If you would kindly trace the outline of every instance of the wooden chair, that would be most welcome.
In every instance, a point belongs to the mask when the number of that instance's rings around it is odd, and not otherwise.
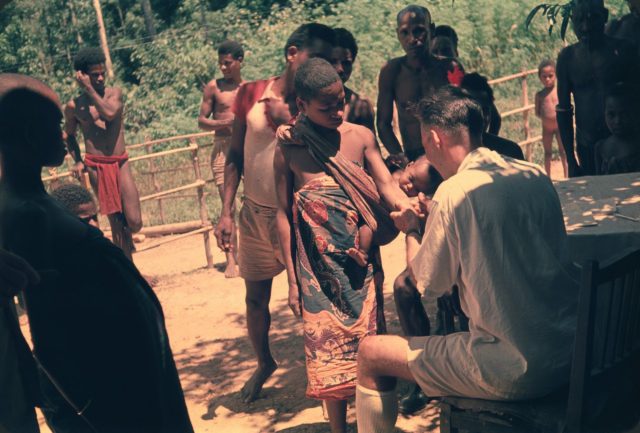
[[[547,397],[531,401],[515,402],[502,402],[462,398],[443,398],[441,403],[440,428],[441,433],[481,432],[500,433],[504,432],[577,433],[596,431],[609,433],[630,428],[636,423],[640,404],[640,397],[637,393],[640,374],[640,249],[600,267],[597,261],[590,261],[584,264],[582,271],[577,326],[569,386]],[[604,413],[609,414],[600,426],[597,418]],[[619,392],[626,384],[628,392]],[[612,409],[617,415],[611,417]]]

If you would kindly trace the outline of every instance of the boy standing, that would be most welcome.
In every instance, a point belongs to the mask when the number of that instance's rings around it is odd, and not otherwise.
[[[223,75],[222,79],[211,80],[204,88],[198,123],[199,128],[208,131],[215,131],[214,145],[211,157],[211,167],[214,181],[219,193],[221,200],[223,200],[224,173],[226,157],[231,141],[231,128],[234,118],[232,107],[238,90],[243,81],[241,75],[241,71],[244,53],[242,46],[238,42],[229,40],[220,44],[218,48],[218,64]],[[237,244],[236,229],[235,224],[232,228],[231,241],[234,247],[231,251],[225,252],[226,262],[225,277],[233,278],[238,276],[237,257]]]
[[[640,135],[637,123],[638,103],[638,90],[633,87],[620,84],[614,87],[607,96],[605,106],[605,120],[612,135],[596,144],[596,174],[614,174],[640,171]]]
[[[421,143],[420,126],[410,109],[419,100],[430,95],[441,86],[459,82],[463,73],[457,62],[453,62],[449,59],[438,59],[432,55],[430,48],[433,25],[430,13],[426,7],[410,5],[400,11],[397,16],[397,37],[406,55],[388,61],[381,69],[379,77],[379,91],[377,105],[377,117],[376,124],[380,140],[390,154],[390,158],[403,167],[409,161],[413,161],[424,153]],[[392,128],[394,102],[397,107],[399,127],[402,141],[401,145]]]
[[[558,98],[555,84],[556,78],[555,63],[550,60],[545,60],[538,66],[538,76],[544,87],[544,88],[536,93],[535,98],[535,115],[541,119],[542,127],[542,139],[544,150],[544,164],[547,175],[551,176],[552,144],[554,136],[558,144],[559,152],[563,167],[564,177],[568,176],[567,160],[558,129],[555,109],[558,104]]]
[[[567,158],[569,176],[595,175],[594,152],[596,143],[609,135],[604,118],[604,98],[606,90],[618,82],[633,83],[640,72],[637,50],[630,42],[609,37],[603,31],[608,18],[608,12],[602,0],[577,0],[574,5],[571,17],[574,32],[578,38],[578,42],[563,49],[558,56],[557,65],[557,80],[558,106],[556,107],[558,127]],[[574,108],[570,101],[572,96],[575,103],[576,145],[577,160],[574,154],[574,129],[573,122]]]
[[[135,249],[132,239],[132,233],[138,232],[142,226],[140,205],[138,192],[134,181],[125,146],[124,131],[124,108],[121,88],[105,86],[105,57],[100,48],[83,48],[74,57],[75,78],[84,94],[69,101],[64,110],[65,120],[64,132],[68,149],[75,161],[73,173],[79,179],[83,171],[88,170],[91,182],[100,204],[100,212],[109,218],[114,243],[121,248],[127,257],[132,261],[132,253]],[[81,128],[85,142],[86,154],[83,162],[76,136],[78,125]]]
[[[375,133],[374,119],[375,115],[371,102],[365,98],[361,98],[359,94],[346,86],[346,83],[349,79],[351,75],[358,51],[358,45],[352,33],[343,28],[335,28],[334,31],[336,35],[336,45],[333,49],[332,54],[332,63],[343,83],[345,92],[345,98],[346,104],[344,112],[345,121],[365,126]]]
[[[123,433],[193,433],[167,335],[161,306],[154,293],[122,250],[107,240],[100,231],[78,220],[47,194],[41,179],[42,167],[58,166],[63,162],[65,151],[60,124],[62,117],[57,96],[47,85],[33,78],[14,74],[1,74],[0,79],[0,117],[7,123],[0,124],[0,149],[3,176],[0,182],[0,246],[23,257],[40,274],[40,282],[29,286],[24,292],[35,356],[40,367],[42,393],[47,404],[43,411],[53,431]]]
[[[295,101],[294,76],[297,68],[309,58],[318,57],[330,59],[335,40],[334,30],[324,25],[310,22],[299,27],[291,34],[284,47],[286,66],[280,76],[243,84],[239,90],[233,107],[234,119],[230,149],[226,159],[223,210],[215,232],[219,247],[226,252],[232,250],[233,206],[240,179],[243,174],[245,200],[239,216],[239,275],[245,280],[248,334],[259,363],[254,373],[241,390],[243,401],[248,403],[256,399],[265,382],[278,367],[269,348],[269,331],[271,319],[269,309],[272,281],[284,268],[276,231],[277,198],[273,173],[273,161],[276,144],[276,128],[280,125],[289,122],[297,112]]]
[[[405,212],[414,212],[409,200],[395,182],[384,164],[372,132],[364,127],[343,121],[345,91],[339,76],[329,63],[321,59],[310,59],[298,69],[295,79],[297,102],[300,113],[294,126],[284,126],[279,129],[274,164],[278,200],[277,227],[289,283],[289,304],[296,316],[303,316],[308,380],[307,396],[326,401],[332,433],[346,433],[346,413],[347,399],[355,395],[356,355],[360,339],[376,333],[376,295],[371,255],[364,267],[348,254],[350,249],[359,248],[361,224],[369,226],[377,245],[389,242],[397,235],[387,209]],[[295,241],[291,239],[292,230],[295,234]],[[366,175],[365,166],[371,175]]]

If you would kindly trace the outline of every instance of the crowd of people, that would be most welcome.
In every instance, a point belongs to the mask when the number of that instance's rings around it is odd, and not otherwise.
[[[571,350],[576,327],[577,287],[566,248],[566,234],[559,199],[549,178],[553,137],[558,143],[566,175],[573,176],[640,171],[640,134],[637,123],[640,25],[638,1],[629,0],[631,14],[606,26],[608,14],[602,0],[577,0],[570,16],[578,42],[562,49],[556,62],[543,59],[538,70],[543,89],[535,95],[535,112],[542,120],[546,170],[526,161],[519,145],[499,135],[501,120],[487,78],[465,70],[458,56],[458,35],[450,25],[435,25],[428,8],[411,4],[398,12],[396,34],[405,54],[381,66],[376,105],[347,86],[359,49],[349,30],[311,22],[298,27],[284,44],[285,65],[279,75],[245,83],[242,77],[243,46],[228,40],[218,46],[218,64],[223,76],[206,84],[197,121],[201,129],[215,132],[210,169],[223,206],[214,232],[226,259],[225,277],[244,279],[248,335],[258,366],[239,394],[246,404],[258,399],[263,385],[278,368],[269,343],[272,278],[286,271],[289,307],[302,320],[309,398],[323,400],[332,433],[347,432],[347,401],[355,396],[359,433],[392,432],[398,412],[413,414],[434,397],[458,396],[500,400],[520,400],[545,396],[568,382]],[[0,74],[0,362],[0,432],[38,432],[33,406],[40,406],[53,432],[193,432],[169,342],[160,302],[132,262],[132,234],[142,229],[140,204],[125,146],[123,91],[105,84],[104,56],[98,48],[79,50],[74,63],[80,95],[62,106],[56,94],[41,80],[18,74]],[[384,274],[379,248],[395,239],[401,231],[405,234],[407,267],[393,283],[395,305],[404,336],[387,335],[382,302]],[[41,168],[60,165],[68,151],[74,159],[73,173],[80,179],[87,172],[98,202],[81,186],[68,184],[48,194],[41,179]],[[33,347],[32,355],[20,331],[12,296],[20,293],[29,318]],[[426,291],[440,296],[434,330],[420,298]],[[113,244],[96,228],[98,210],[109,218]],[[416,384],[399,402],[395,391],[396,377]],[[242,205],[236,219],[236,194],[243,181]],[[86,146],[83,157],[76,136],[79,125]],[[399,137],[392,126],[396,107]],[[378,139],[390,155],[383,159]]]

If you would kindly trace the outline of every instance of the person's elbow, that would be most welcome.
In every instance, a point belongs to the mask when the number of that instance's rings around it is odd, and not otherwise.
[[[202,130],[209,131],[210,129],[207,124],[207,119],[203,116],[199,116],[198,119],[198,128]]]

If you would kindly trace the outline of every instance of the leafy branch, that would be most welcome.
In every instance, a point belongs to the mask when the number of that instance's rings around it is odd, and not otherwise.
[[[560,33],[561,38],[564,40],[573,9],[576,3],[576,0],[571,0],[564,4],[556,3],[543,3],[536,6],[529,13],[525,21],[525,27],[528,29],[535,16],[540,12],[541,15],[547,19],[549,25],[548,30],[549,34],[551,34],[559,19],[561,20]]]

